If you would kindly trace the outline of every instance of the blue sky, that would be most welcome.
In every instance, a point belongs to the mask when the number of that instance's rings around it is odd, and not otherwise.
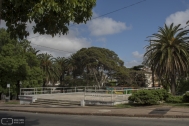
[[[119,11],[108,15],[97,20],[101,20],[101,26],[106,25],[105,20],[103,23],[103,18],[111,19],[119,24],[119,23],[123,23],[126,28],[121,30],[117,33],[104,35],[93,36],[89,33],[90,34],[81,34],[90,37],[92,40],[92,46],[104,47],[109,49],[115,51],[122,60],[124,60],[126,67],[131,67],[131,66],[140,64],[142,61],[142,57],[145,52],[145,47],[148,43],[146,37],[152,34],[157,32],[159,26],[163,26],[165,22],[166,23],[170,24],[171,21],[177,23],[179,19],[181,23],[185,23],[188,18],[189,21],[189,13],[185,11],[189,8],[189,0],[148,0],[136,5]],[[97,0],[97,5],[94,9],[94,11],[97,15],[101,15],[112,11],[132,4],[141,1],[139,0]],[[183,18],[183,17],[178,15],[186,16],[187,18]],[[104,42],[95,40],[104,40]],[[96,22],[93,19],[92,22]],[[169,16],[173,15],[172,18]]]
[[[29,41],[31,41],[33,47],[40,50],[41,54],[45,52],[50,53],[54,56],[67,57],[84,47],[85,48],[93,46],[107,48],[114,51],[125,63],[125,67],[131,67],[136,65],[140,65],[143,59],[143,55],[145,52],[145,47],[148,43],[145,41],[147,36],[149,36],[158,31],[158,27],[162,27],[165,23],[169,25],[173,22],[177,24],[181,23],[183,27],[184,27],[187,20],[189,20],[189,0],[146,0],[138,4],[127,8],[105,16],[87,22],[87,24],[74,25],[70,27],[70,30],[68,35],[52,37],[48,35],[43,35],[33,34],[32,29],[32,24],[28,24],[27,30],[30,32],[30,36],[28,38]],[[94,14],[93,17],[96,17],[138,2],[143,0],[97,0],[96,6],[93,10]],[[3,21],[0,27],[4,27],[5,23]],[[47,47],[53,48],[54,49],[45,48]],[[40,45],[42,46],[35,46]]]

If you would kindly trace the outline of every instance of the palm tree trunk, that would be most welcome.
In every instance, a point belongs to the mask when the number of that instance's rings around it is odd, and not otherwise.
[[[176,80],[174,75],[172,75],[171,80],[171,88],[170,86],[171,90],[171,92],[174,96],[176,93]]]
[[[152,67],[151,71],[152,69],[152,87],[155,87],[154,78],[154,71]]]

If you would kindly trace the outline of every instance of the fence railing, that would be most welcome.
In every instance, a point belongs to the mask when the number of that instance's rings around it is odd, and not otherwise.
[[[89,87],[80,86],[76,87],[43,87],[27,88],[20,88],[20,95],[34,95],[45,94],[49,94],[64,93],[73,93],[80,92],[84,92],[91,89],[94,90],[99,90],[99,88],[97,87]]]
[[[83,87],[79,86],[81,87],[45,87],[27,88],[21,88],[20,91],[20,95],[32,95],[49,94],[56,94],[73,93],[80,93],[84,96],[84,100],[102,101],[109,101],[113,102],[120,101],[127,101],[129,96],[133,93],[138,91],[139,90],[146,90],[157,89],[161,89],[159,88],[142,88],[138,89],[122,88],[124,90],[116,90],[112,88],[106,88],[102,89],[97,87]]]
[[[87,86],[89,87],[83,86],[80,86],[76,87],[43,87],[27,88],[20,88],[20,95],[34,95],[45,94],[49,94],[66,93],[71,93],[88,92],[102,93],[111,94],[109,93],[118,94],[130,94],[135,91],[137,90],[148,89],[148,90],[153,89],[160,89],[159,87],[153,88],[144,88],[136,89],[126,88],[120,87],[124,90],[117,90],[113,88],[103,88],[103,89],[98,87],[94,87],[90,86],[92,87]]]

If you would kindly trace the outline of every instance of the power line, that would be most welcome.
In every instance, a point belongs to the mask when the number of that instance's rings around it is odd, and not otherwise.
[[[90,20],[89,21],[102,17],[116,12],[130,7],[134,6],[143,2],[148,1],[146,0],[142,0],[140,1],[127,6],[120,8],[115,10],[101,15],[93,18]],[[71,53],[74,53],[72,52],[71,52],[63,50],[53,48],[45,46],[39,45],[32,43],[31,44],[39,46],[46,48],[47,48],[60,51]],[[29,39],[38,37],[41,35],[36,35],[38,36],[34,36],[27,39]],[[76,26],[75,25],[75,24],[73,24],[68,27]]]
[[[88,21],[91,21],[98,18],[111,14],[124,9],[131,7],[146,1],[147,0],[142,0],[140,1],[127,6],[123,7],[119,9],[117,9],[115,10],[101,15],[93,18],[90,20]],[[29,39],[38,37],[41,35],[37,35],[39,36],[36,36],[28,38]],[[75,24],[73,24],[68,27],[76,26],[75,25]]]
[[[112,11],[102,15],[92,18],[90,21],[96,19],[110,14],[116,12],[130,7],[141,3],[147,0],[143,0],[138,2],[137,2],[133,4],[129,5],[119,9]]]
[[[32,43],[31,44],[42,47],[51,49],[61,51],[70,53],[74,53],[75,52],[71,52],[67,51],[54,48],[49,47],[36,44]]]

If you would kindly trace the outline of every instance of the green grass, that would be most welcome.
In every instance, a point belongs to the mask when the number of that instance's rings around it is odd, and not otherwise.
[[[189,103],[163,103],[159,105],[167,106],[180,107],[189,107]]]
[[[127,103],[125,104],[121,104],[115,105],[115,107],[120,108],[126,108],[137,107],[141,107],[154,106],[166,106],[179,107],[189,107],[189,103],[163,103],[156,105],[148,105],[134,104]]]
[[[19,101],[8,101],[10,102],[5,102],[5,104],[19,104]]]
[[[119,104],[114,106],[117,106],[115,107],[122,108],[129,108],[134,107],[130,104]]]

